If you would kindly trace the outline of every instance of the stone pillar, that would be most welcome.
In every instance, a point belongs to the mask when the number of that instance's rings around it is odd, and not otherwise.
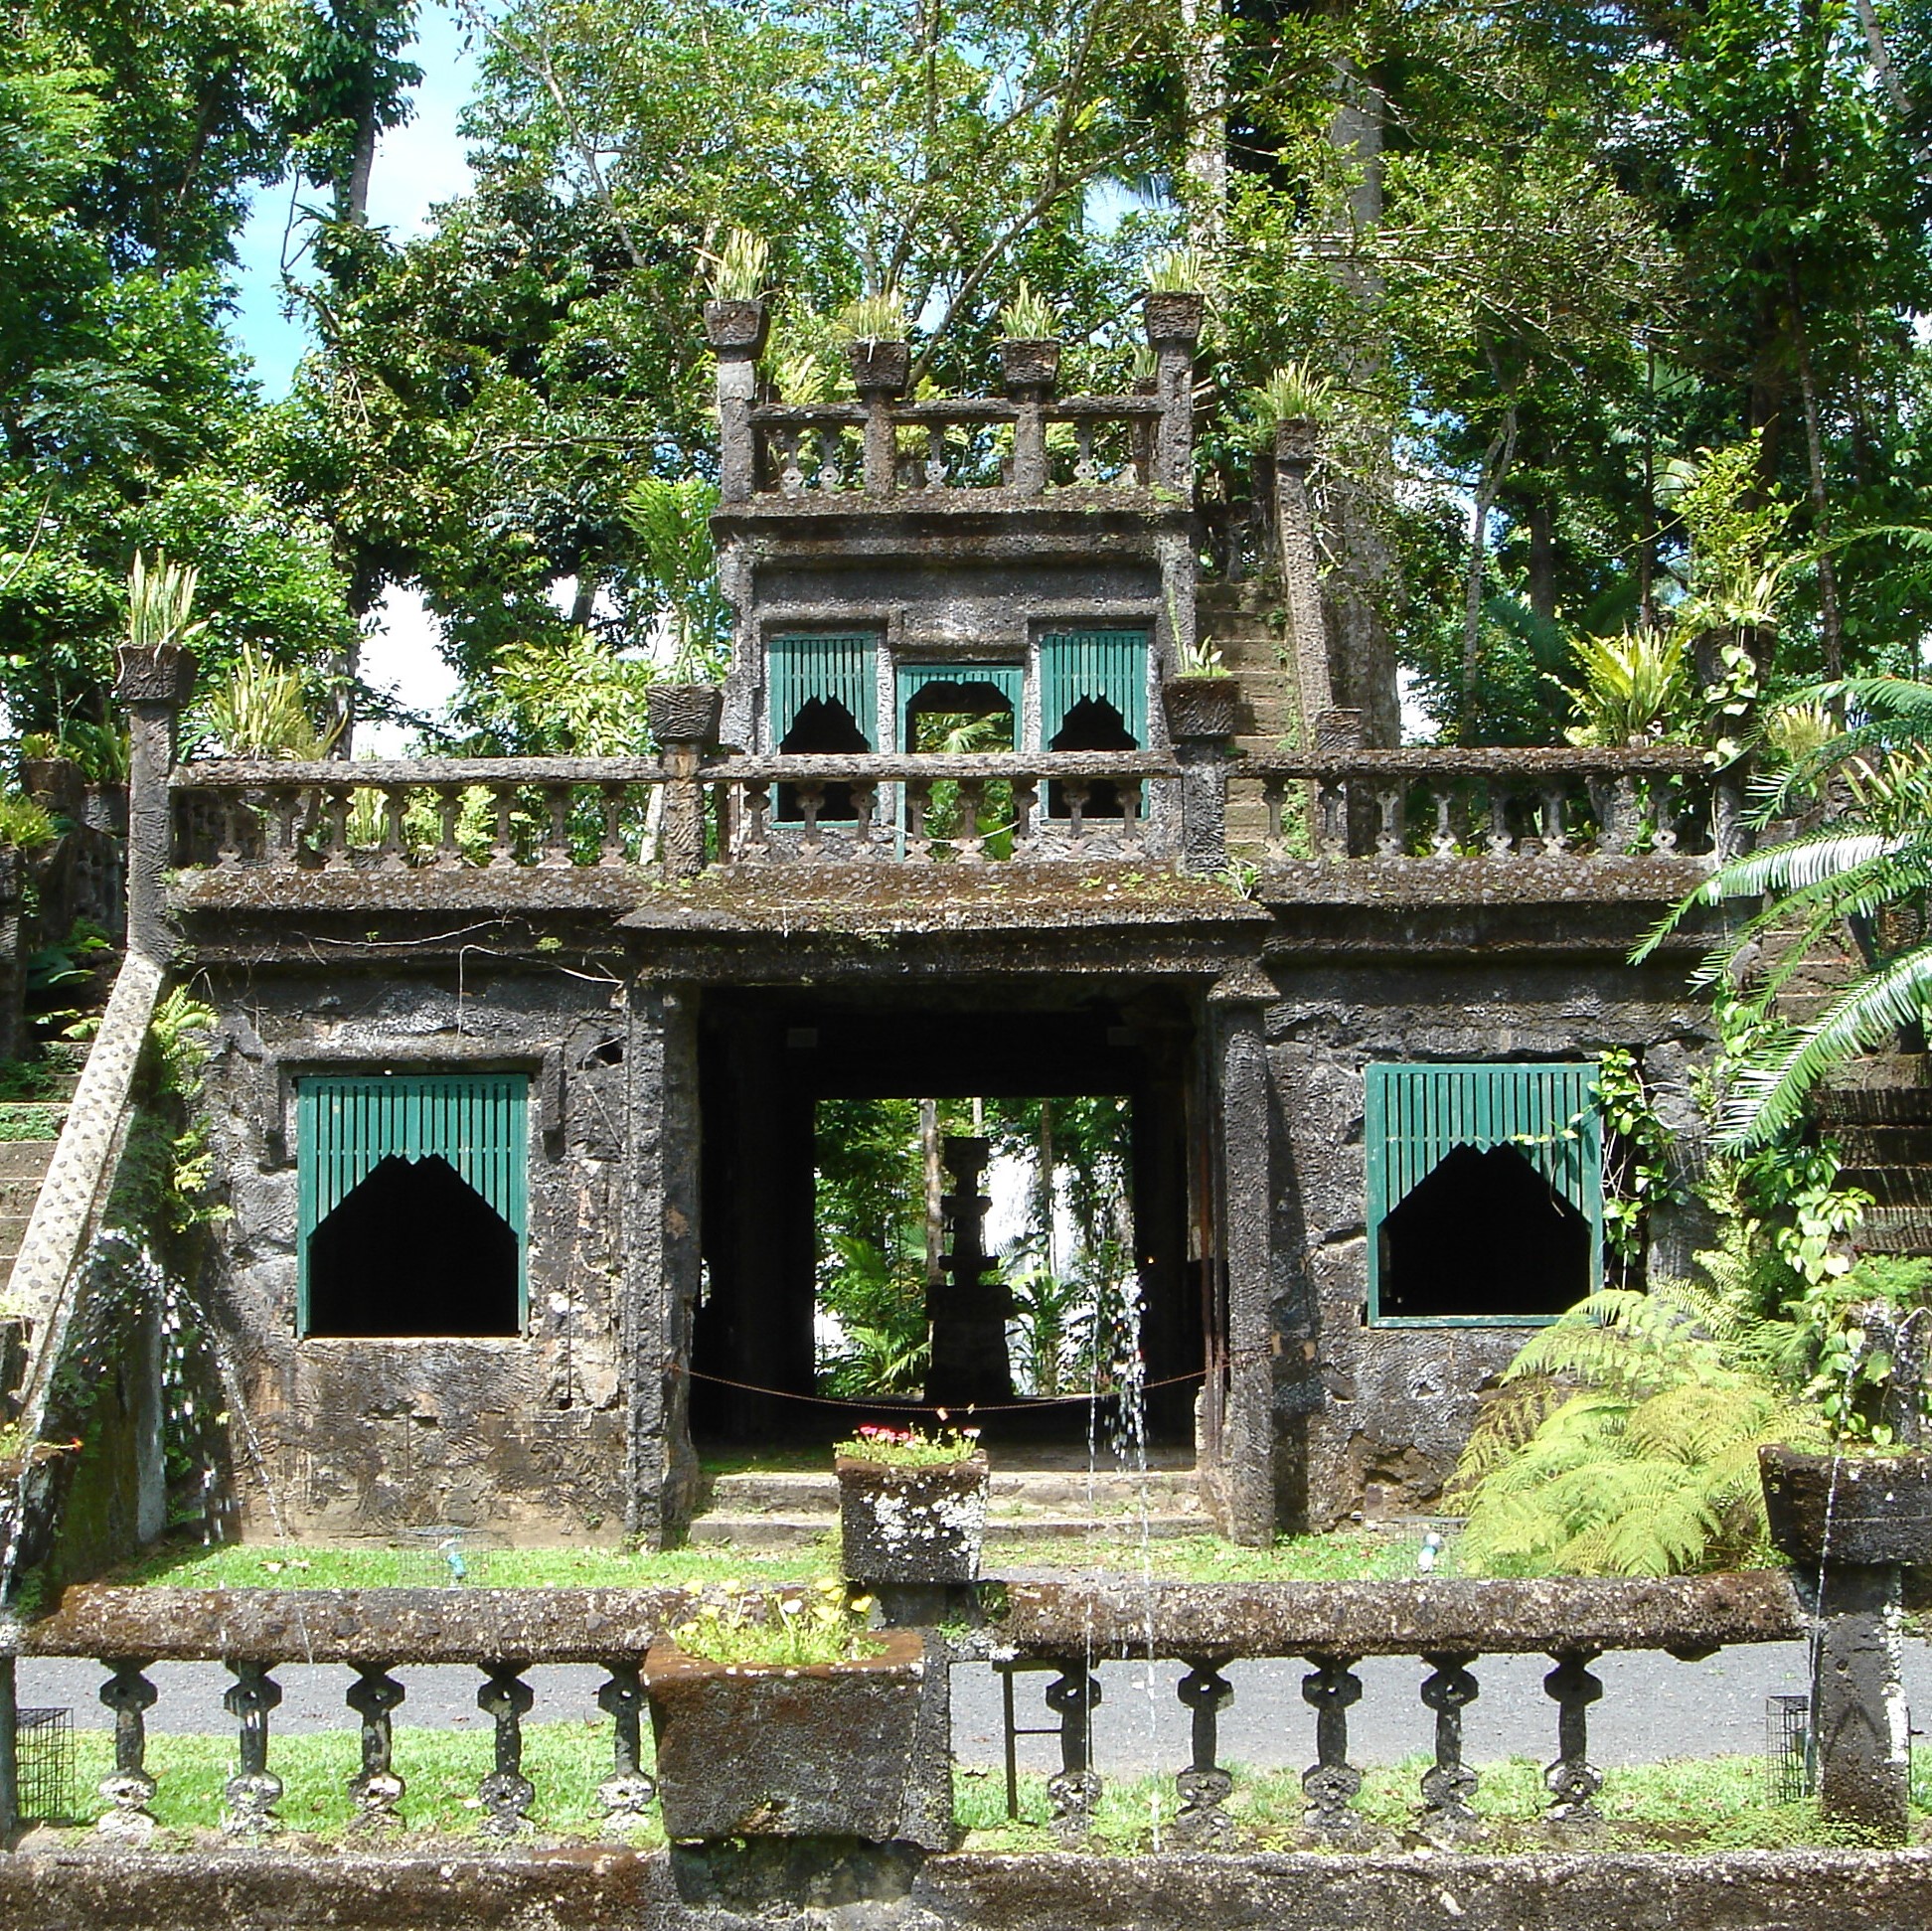
[[[1303,750],[1312,748],[1318,720],[1334,708],[1326,628],[1322,610],[1317,546],[1307,479],[1317,451],[1314,424],[1297,418],[1277,423],[1274,452],[1275,476],[1274,521],[1280,578],[1298,694]]]
[[[1272,1321],[1275,1272],[1272,1170],[1273,1112],[1264,1026],[1264,1010],[1278,992],[1257,964],[1218,980],[1208,997],[1208,1032],[1211,1062],[1216,1167],[1220,1331],[1217,1351],[1210,1342],[1209,1372],[1221,1371],[1225,1385],[1219,1442],[1202,1444],[1212,1460],[1210,1489],[1223,1532],[1238,1542],[1265,1547],[1275,1529]]]
[[[24,1009],[27,946],[22,924],[24,866],[18,849],[0,849],[0,1059],[14,1060],[22,1057],[26,1037]]]
[[[1225,828],[1227,792],[1227,760],[1235,729],[1239,687],[1231,676],[1171,679],[1164,691],[1172,747],[1181,771],[1181,858],[1184,871],[1214,874],[1226,864]]]
[[[982,1138],[947,1135],[941,1155],[954,1186],[942,1203],[950,1236],[949,1251],[939,1264],[949,1281],[928,1293],[931,1349],[926,1387],[927,1401],[948,1406],[1012,1400],[1013,1390],[1006,1328],[1012,1297],[1003,1283],[986,1279],[996,1264],[984,1248],[984,1216],[992,1202],[979,1191],[982,1173],[991,1153],[990,1143]]]
[[[1825,1818],[1853,1825],[1884,1843],[1903,1844],[1908,1836],[1909,1715],[1901,1680],[1902,1574],[1895,1564],[1841,1563],[1827,1558],[1821,1570],[1812,1694],[1812,1718],[1818,1770],[1818,1801]]]
[[[1156,394],[1162,408],[1155,439],[1152,482],[1155,488],[1172,492],[1187,506],[1192,506],[1193,390],[1194,352],[1202,330],[1205,301],[1199,293],[1157,292],[1145,297],[1143,311],[1148,340],[1156,355]]]
[[[117,694],[129,714],[129,819],[127,857],[127,941],[129,951],[156,961],[165,960],[174,943],[165,908],[164,878],[172,859],[172,808],[168,785],[177,755],[179,718],[193,688],[197,662],[192,653],[175,646],[139,649],[129,646],[117,653]]]
[[[768,321],[763,301],[709,301],[703,309],[708,340],[717,358],[717,402],[720,421],[720,503],[738,504],[748,501],[756,490],[756,448],[750,413],[756,398],[756,361],[765,343]]]
[[[689,1368],[700,1280],[699,1196],[700,1157],[695,994],[688,988],[639,983],[630,994],[626,1041],[628,1172],[624,1225],[623,1364],[629,1382],[629,1466],[627,1529],[653,1547],[679,1536],[695,1507],[698,1472],[689,1432]]]

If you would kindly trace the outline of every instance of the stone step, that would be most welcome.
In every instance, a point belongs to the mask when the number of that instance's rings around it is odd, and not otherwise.
[[[43,1174],[0,1178],[0,1221],[13,1218],[25,1218],[30,1215],[44,1179],[45,1168]],[[52,1143],[27,1143],[48,1145]]]
[[[1881,1207],[1913,1208],[1932,1213],[1932,1168],[1901,1167],[1842,1167],[1839,1176],[1839,1185],[1867,1192]]]
[[[0,1268],[9,1268],[21,1249],[29,1221],[26,1215],[0,1217]]]
[[[1090,1508],[1110,1515],[1133,1511],[1143,1490],[1155,1507],[1189,1509],[1196,1505],[1197,1485],[1193,1470],[1152,1469],[1143,1477],[1125,1471],[1026,1470],[993,1470],[988,1488],[991,1512],[1077,1513]],[[708,1498],[711,1509],[729,1514],[836,1515],[839,1502],[837,1478],[829,1471],[750,1471],[720,1474],[709,1479]]]
[[[1843,1167],[1895,1168],[1932,1167],[1932,1122],[1850,1122],[1834,1127],[1832,1135],[1838,1146]]]
[[[1911,1256],[1932,1254],[1932,1210],[1919,1207],[1881,1207],[1868,1210],[1852,1236],[1853,1245],[1862,1252]]]
[[[732,1514],[711,1511],[692,1520],[690,1541],[705,1545],[727,1543],[748,1547],[804,1549],[839,1533],[838,1516],[831,1514]],[[1139,1517],[1038,1516],[1019,1522],[990,1517],[985,1537],[989,1546],[1011,1541],[1025,1545],[1041,1539],[1065,1543],[1097,1531],[1138,1536],[1143,1525]],[[1151,1539],[1168,1539],[1209,1532],[1208,1519],[1201,1514],[1162,1514],[1149,1515],[1144,1526]]]
[[[57,1142],[52,1139],[0,1141],[0,1179],[30,1181],[37,1187],[47,1172]]]

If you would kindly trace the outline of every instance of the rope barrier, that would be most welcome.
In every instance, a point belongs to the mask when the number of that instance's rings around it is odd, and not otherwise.
[[[714,1374],[675,1363],[669,1365],[668,1371],[695,1380],[770,1397],[832,1408],[861,1409],[877,1413],[883,1406],[909,1414],[928,1414],[944,1419],[977,1414],[1029,1411],[1055,1405],[1090,1404],[1119,1397],[1125,1389],[1095,1390],[1077,1394],[1033,1397],[1008,1403],[931,1404],[900,1401],[890,1397],[870,1400],[823,1396],[758,1385]],[[1143,1384],[1142,1393],[1205,1378],[1206,1368],[1165,1377]]]

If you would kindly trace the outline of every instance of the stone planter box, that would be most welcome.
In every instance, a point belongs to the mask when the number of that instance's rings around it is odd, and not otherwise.
[[[709,300],[704,304],[703,314],[708,343],[715,350],[728,349],[744,351],[754,356],[762,352],[765,345],[768,327],[768,312],[763,301],[752,299]]]
[[[1164,345],[1194,347],[1201,335],[1205,311],[1205,297],[1198,292],[1148,292],[1143,301],[1144,323],[1149,344],[1157,347]]]
[[[1007,392],[1051,391],[1057,380],[1062,350],[1059,340],[1049,339],[1006,339],[999,343],[1003,384]]]
[[[651,1646],[643,1671],[657,1753],[655,1772],[667,1835],[680,1842],[756,1838],[858,1839],[873,1844],[903,1843],[938,1851],[953,1843],[948,1692],[944,1659],[928,1659],[923,1635],[910,1630],[882,1634],[882,1655],[821,1666],[724,1665],[691,1657],[667,1640]]]
[[[1234,735],[1238,695],[1236,680],[1230,676],[1194,675],[1168,679],[1162,688],[1171,737],[1178,739],[1227,738]]]
[[[909,344],[903,341],[856,340],[847,344],[847,357],[855,385],[862,395],[873,393],[896,395],[904,391],[909,381],[911,358]]]
[[[716,740],[722,719],[723,691],[709,684],[658,683],[646,686],[647,720],[653,736],[660,745],[675,743],[710,743]]]
[[[844,1574],[851,1580],[870,1586],[960,1584],[977,1580],[986,1520],[989,1466],[983,1452],[961,1461],[916,1467],[889,1465],[841,1456],[835,1464],[840,1487]]]
[[[1760,1473],[1773,1543],[1800,1571],[1813,1570],[1827,1555],[1833,1563],[1932,1565],[1932,1450],[1911,1450],[1889,1454],[1815,1454],[1778,1446],[1759,1449]]]

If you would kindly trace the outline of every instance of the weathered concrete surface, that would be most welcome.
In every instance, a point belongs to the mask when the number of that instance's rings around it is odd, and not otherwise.
[[[329,1927],[331,1931],[724,1931],[739,1924],[816,1931],[833,1922],[865,1931],[1066,1931],[1075,1926],[1157,1931],[1293,1926],[1303,1931],[1920,1931],[1932,1917],[1932,1852],[1784,1851],[1717,1855],[1353,1856],[1332,1854],[1097,1858],[1071,1854],[931,1857],[900,1902],[848,1905],[828,1918],[830,1898],[749,1918],[682,1903],[668,1856],[598,1848],[497,1856],[199,1852],[169,1856],[82,1850],[0,1858],[0,1922],[46,1931],[207,1931],[216,1926]]]
[[[208,1658],[264,1663],[399,1663],[592,1662],[639,1656],[692,1608],[692,1596],[676,1588],[451,1589],[197,1589],[90,1585],[66,1590],[54,1613],[22,1627],[21,1654],[192,1661]]]
[[[1365,1581],[1195,1584],[1154,1582],[1149,1594],[1135,1577],[1104,1584],[1017,1582],[1008,1586],[1006,1613],[993,1629],[994,1641],[1025,1656],[1141,1655],[1151,1621],[1157,1655],[1223,1659],[1319,1654],[1419,1656],[1434,1652],[1544,1653],[1588,1650],[1666,1650],[1702,1654],[1730,1644],[1785,1641],[1805,1632],[1808,1622],[1787,1572],[1766,1570],[1700,1577],[1618,1579]]]

